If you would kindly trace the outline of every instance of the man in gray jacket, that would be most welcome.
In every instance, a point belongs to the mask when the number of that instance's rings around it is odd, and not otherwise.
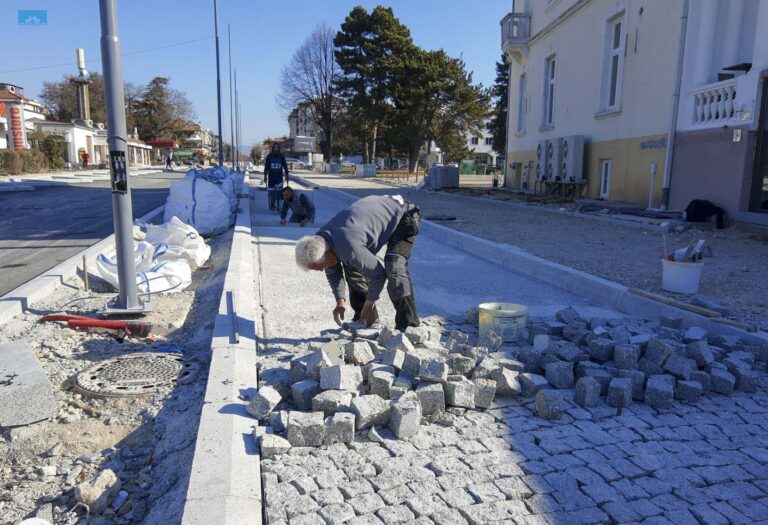
[[[403,331],[409,326],[419,326],[419,320],[416,310],[414,295],[408,269],[408,263],[416,236],[420,229],[420,209],[398,195],[390,196],[371,196],[360,199],[342,211],[318,230],[316,235],[303,237],[296,244],[296,261],[300,267],[317,271],[324,270],[336,301],[336,307],[333,311],[334,320],[341,326],[346,308],[346,289],[348,285],[351,305],[355,313],[352,320],[373,324],[378,318],[375,305],[386,283],[388,294],[396,310],[395,324],[397,329]],[[384,264],[377,258],[377,254],[386,245]]]
[[[280,223],[284,225],[287,221],[288,209],[292,211],[290,219],[290,223],[299,223],[300,226],[303,227],[310,223],[314,223],[315,215],[315,206],[305,193],[297,193],[290,187],[283,188],[283,204],[280,215],[281,217]]]

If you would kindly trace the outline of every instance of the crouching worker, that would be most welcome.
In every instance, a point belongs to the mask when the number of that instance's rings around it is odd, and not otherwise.
[[[339,213],[330,221],[319,229],[316,235],[306,236],[299,240],[296,246],[296,262],[302,269],[324,270],[336,301],[333,317],[337,324],[343,324],[346,307],[346,287],[348,286],[350,303],[354,313],[353,322],[360,321],[370,325],[377,321],[378,316],[375,305],[385,285],[396,312],[396,329],[403,331],[408,327],[419,325],[412,285],[408,269],[408,263],[415,240],[420,228],[420,209],[400,196],[371,196],[360,199]],[[383,265],[376,255],[385,245],[387,249]]]
[[[310,200],[305,193],[297,193],[290,187],[286,187],[283,191],[283,204],[280,215],[281,217],[280,223],[284,225],[286,222],[297,223],[302,227],[310,223],[314,223],[315,215],[315,209],[314,205]],[[292,213],[289,221],[286,220],[289,208]]]

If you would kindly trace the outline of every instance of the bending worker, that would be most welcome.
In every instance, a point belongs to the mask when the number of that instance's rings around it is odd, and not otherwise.
[[[284,200],[280,215],[281,217],[280,223],[284,225],[287,221],[286,220],[288,209],[292,211],[289,223],[298,223],[302,228],[309,223],[314,223],[315,215],[315,207],[305,193],[297,193],[290,187],[286,187],[283,191],[283,196]]]
[[[408,270],[408,263],[415,240],[420,228],[420,209],[400,196],[370,196],[360,199],[339,213],[330,221],[319,229],[316,235],[306,236],[298,241],[296,247],[296,262],[303,269],[324,270],[336,301],[333,317],[337,324],[342,325],[346,307],[346,291],[345,280],[349,288],[350,303],[354,312],[353,322],[362,321],[369,325],[377,321],[378,316],[375,305],[386,283],[389,296],[396,310],[395,324],[397,329],[403,331],[408,327],[419,325],[413,290]],[[376,255],[386,244],[386,252],[383,265]]]
[[[277,199],[279,199],[279,192],[275,198],[274,191],[282,189],[283,179],[283,171],[285,174],[285,182],[287,185],[289,178],[289,174],[287,162],[284,155],[280,152],[280,143],[273,143],[271,152],[266,156],[264,167],[264,179],[269,191],[269,211],[277,210]]]

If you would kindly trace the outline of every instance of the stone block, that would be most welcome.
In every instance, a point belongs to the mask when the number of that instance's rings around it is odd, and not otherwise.
[[[700,399],[703,392],[702,385],[696,381],[687,381],[677,380],[675,387],[675,399],[690,403],[697,403]]]
[[[105,511],[108,505],[117,495],[120,491],[121,486],[121,482],[116,473],[108,468],[99,472],[95,477],[76,486],[74,490],[74,495],[76,500],[87,508],[90,514],[98,515]]]
[[[591,377],[582,377],[577,381],[575,386],[574,401],[578,404],[584,407],[595,407],[599,402],[601,387],[600,383],[595,379]]]
[[[685,380],[689,380],[694,367],[691,366],[691,362],[685,356],[678,353],[674,353],[668,357],[664,363],[663,368],[664,372],[669,374],[679,379]]]
[[[602,363],[611,359],[613,355],[615,343],[608,338],[601,337],[593,340],[589,344],[589,353],[592,360]]]
[[[495,380],[481,378],[479,379],[474,379],[473,382],[475,386],[475,392],[474,403],[477,408],[490,408],[497,390],[497,385]]]
[[[685,332],[683,336],[683,342],[688,343],[695,341],[706,341],[708,336],[708,332],[704,328],[696,326],[690,326]]]
[[[608,335],[617,345],[621,345],[628,344],[630,339],[631,335],[630,331],[623,325],[618,325],[610,328]]]
[[[547,334],[552,335],[561,335],[564,328],[567,324],[560,321],[552,320],[551,319],[543,321],[542,325],[545,329]]]
[[[422,381],[437,382],[446,382],[449,371],[449,367],[447,363],[434,359],[422,362],[418,375]]]
[[[458,353],[452,353],[448,355],[448,365],[451,373],[466,376],[474,369],[476,363],[474,359]]]
[[[403,371],[414,377],[418,376],[423,363],[434,360],[438,357],[436,354],[428,350],[421,348],[415,348],[405,354],[402,367]]]
[[[363,380],[361,368],[355,365],[335,365],[321,369],[320,378],[320,388],[324,390],[338,390],[357,391]]]
[[[387,425],[390,415],[390,402],[376,395],[364,395],[356,397],[352,400],[351,407],[352,413],[354,413],[356,418],[356,429],[358,430],[370,427],[372,425]]]
[[[586,329],[586,324],[582,322],[575,323],[571,323],[564,328],[562,334],[563,338],[572,343],[578,345],[584,344],[586,338],[590,335],[590,331]]]
[[[695,381],[701,384],[703,393],[707,393],[710,389],[711,381],[710,374],[704,371],[692,371],[690,378],[691,381]]]
[[[274,459],[276,456],[288,453],[291,447],[290,441],[276,434],[263,434],[260,439],[260,453],[262,459]]]
[[[550,345],[550,336],[546,334],[542,334],[534,336],[533,341],[533,350],[538,353],[543,353],[547,351]]]
[[[404,394],[410,390],[404,386],[392,385],[389,390],[389,400],[396,400]]]
[[[741,367],[730,371],[735,378],[735,389],[739,391],[750,393],[754,393],[757,391],[758,381],[758,376],[756,372],[750,369],[742,368]]]
[[[312,410],[312,400],[321,390],[318,381],[311,379],[306,379],[294,384],[291,389],[292,393],[292,399],[295,407],[299,410]]]
[[[373,361],[375,357],[370,345],[369,345],[368,341],[359,341],[355,342],[349,343],[344,347],[344,353],[345,361],[348,363],[361,366]]]
[[[421,422],[422,414],[422,410],[420,402],[415,392],[408,392],[392,403],[389,421],[389,427],[396,436],[400,438],[405,438],[413,436],[418,432]]]
[[[613,380],[614,376],[603,368],[594,369],[592,368],[586,368],[584,377],[592,377],[598,381],[601,385],[601,395],[607,395],[609,384]]]
[[[471,408],[475,408],[475,384],[462,376],[460,381],[448,381],[443,385],[445,393],[446,404],[454,407]]]
[[[414,346],[408,337],[404,333],[398,332],[391,336],[383,345],[388,351],[399,350],[406,353],[412,352],[414,350]]]
[[[548,364],[545,368],[547,381],[554,387],[560,389],[572,388],[574,385],[574,380],[573,363],[562,361],[558,361]]]
[[[618,344],[614,349],[614,363],[617,368],[627,370],[636,370],[640,356],[640,350],[637,346],[626,344]]]
[[[608,405],[617,407],[620,405],[627,408],[632,402],[632,383],[630,378],[614,378],[609,385],[608,392],[606,399]]]
[[[735,387],[736,379],[733,374],[725,370],[718,368],[712,368],[710,371],[711,384],[710,385],[711,390],[717,393],[728,395],[732,393]]]
[[[323,443],[326,445],[332,445],[338,443],[350,443],[354,440],[355,428],[355,415],[348,412],[338,412],[332,416],[325,418],[325,433]]]
[[[650,333],[641,333],[636,335],[632,335],[629,339],[629,344],[638,345],[643,351],[647,345],[650,341],[652,337]]]
[[[668,408],[672,406],[674,395],[674,380],[671,376],[657,375],[652,375],[647,380],[644,400],[647,405],[656,408]]]
[[[529,397],[534,396],[541,390],[548,386],[548,380],[543,376],[526,372],[518,375],[518,379],[520,386],[522,395]]]
[[[587,369],[598,370],[602,370],[602,366],[599,364],[589,360],[582,360],[575,363],[575,374],[576,380],[587,375]]]
[[[494,371],[499,368],[498,364],[492,359],[487,357],[479,361],[473,370],[471,375],[472,379],[489,378]]]
[[[632,387],[632,398],[639,401],[644,399],[645,380],[646,374],[638,370],[619,370],[618,377],[631,379]]]
[[[714,355],[710,348],[709,343],[705,340],[698,340],[688,343],[686,346],[685,354],[687,358],[693,359],[696,363],[698,367],[704,367],[715,360]]]
[[[309,354],[297,356],[290,360],[290,378],[292,383],[296,383],[301,381],[307,378],[307,365],[309,358]]]
[[[319,382],[320,376],[320,372],[322,368],[335,365],[340,363],[340,359],[332,359],[325,350],[319,349],[313,352],[307,357],[306,368],[306,377]]]
[[[582,321],[582,320],[577,310],[574,307],[570,306],[556,312],[555,317],[558,321],[567,325],[576,322]]]
[[[281,394],[276,389],[268,385],[266,385],[261,387],[246,406],[247,411],[258,420],[261,420],[267,417],[270,412],[281,402],[282,398]]]
[[[663,368],[657,364],[642,356],[638,363],[638,370],[642,372],[647,376],[656,375],[660,375],[664,373]]]
[[[514,359],[500,358],[497,363],[501,367],[514,371],[519,372],[524,372],[524,363],[518,360]]]
[[[325,433],[324,414],[321,412],[310,412],[290,411],[288,418],[288,423],[286,429],[286,438],[293,447],[315,447],[323,444]]]
[[[445,395],[443,385],[439,383],[422,383],[417,386],[415,392],[420,402],[422,408],[422,412],[425,416],[437,414],[445,411]]]
[[[489,352],[497,352],[501,347],[504,341],[496,333],[491,330],[489,330],[485,336],[481,337],[478,341],[476,346],[484,348]]]
[[[662,315],[660,318],[660,326],[664,327],[676,329],[681,329],[683,321],[682,317],[674,315]]]
[[[657,338],[652,338],[647,345],[643,358],[659,366],[662,366],[668,357],[673,353],[674,349],[670,344]]]
[[[268,417],[269,426],[271,426],[274,432],[281,433],[285,430],[287,424],[289,411],[282,410],[277,412],[271,412]]]
[[[581,360],[588,359],[588,355],[580,350],[574,343],[566,341],[560,341],[556,347],[555,354],[558,359],[569,362],[575,362]]]
[[[370,394],[377,395],[385,399],[389,399],[389,391],[395,380],[395,375],[385,370],[376,370],[369,375],[368,384]]]
[[[535,398],[535,402],[538,415],[543,419],[552,420],[558,419],[562,417],[563,407],[562,399],[556,391],[543,389],[538,391]]]
[[[354,396],[353,392],[340,390],[326,390],[314,396],[312,400],[312,411],[323,412],[326,417],[330,416],[338,412],[349,412],[351,403]]]
[[[457,351],[463,345],[467,344],[468,340],[468,334],[458,331],[452,331],[449,335],[445,346],[449,353]]]
[[[428,341],[433,340],[432,336],[428,327],[422,325],[417,327],[408,327],[405,332],[405,336],[415,345],[420,345]]]
[[[520,373],[503,367],[499,367],[493,371],[490,377],[495,383],[496,389],[496,393],[501,396],[516,396],[521,394],[522,388],[519,379]]]
[[[58,411],[58,405],[53,390],[46,374],[41,367],[27,341],[23,339],[0,345],[0,427],[9,427],[26,425],[46,419],[55,417]]]
[[[322,344],[321,349],[327,355],[330,360],[332,365],[343,363],[344,357],[344,347],[350,341],[340,338],[335,340],[328,342]]]
[[[377,340],[381,333],[381,330],[377,328],[367,328],[363,329],[359,329],[354,332],[355,336],[360,339],[373,340]]]
[[[404,387],[406,390],[410,390],[414,388],[417,382],[415,378],[404,372],[401,372],[396,378],[393,385],[398,386]]]

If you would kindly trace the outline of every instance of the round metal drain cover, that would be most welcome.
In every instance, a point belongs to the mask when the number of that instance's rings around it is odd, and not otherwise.
[[[184,359],[182,355],[174,353],[136,353],[105,360],[77,374],[75,385],[77,390],[83,394],[93,397],[114,397],[152,395],[162,388],[189,381],[198,367]]]

